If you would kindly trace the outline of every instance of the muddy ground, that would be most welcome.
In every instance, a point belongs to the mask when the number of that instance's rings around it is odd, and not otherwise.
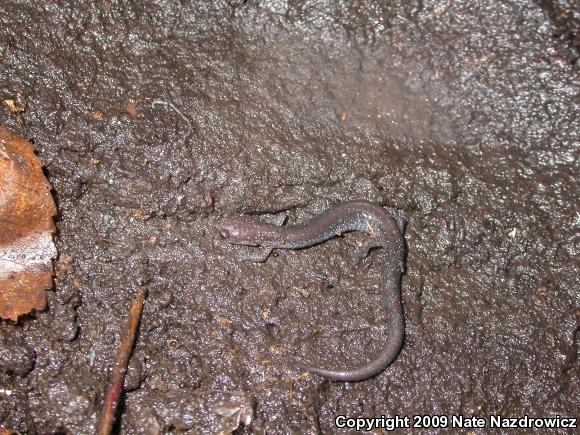
[[[1,106],[0,123],[34,142],[59,204],[57,275],[48,310],[14,324],[0,323],[0,425],[25,433],[93,433],[120,333],[137,287],[149,288],[139,336],[131,362],[119,429],[120,433],[213,433],[252,421],[238,433],[333,433],[335,415],[362,416],[438,414],[578,417],[580,400],[577,337],[580,300],[579,116],[578,91],[578,13],[568,1],[457,2],[447,1],[307,1],[101,2],[82,6],[67,2],[5,1],[0,6],[0,99],[20,97],[27,110],[18,115]],[[405,236],[408,252],[402,287],[407,326],[405,344],[396,362],[375,379],[353,384],[336,383],[298,372],[289,357],[329,368],[354,367],[371,358],[384,340],[380,252],[360,261],[352,253],[363,237],[355,233],[303,251],[281,251],[262,265],[240,261],[248,249],[227,245],[214,235],[214,222],[226,214],[253,213],[275,220],[286,211],[289,224],[304,221],[333,204],[350,199],[368,199],[402,211],[408,220]],[[154,100],[172,102],[191,121],[192,129],[169,107],[150,108]]]

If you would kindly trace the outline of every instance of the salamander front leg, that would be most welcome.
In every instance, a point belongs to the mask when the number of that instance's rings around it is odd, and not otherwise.
[[[272,253],[274,248],[272,247],[264,247],[260,253],[259,254],[243,256],[242,260],[245,261],[257,263],[264,263],[269,257]]]

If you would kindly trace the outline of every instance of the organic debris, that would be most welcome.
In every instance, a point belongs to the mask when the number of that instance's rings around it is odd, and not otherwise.
[[[120,343],[117,352],[114,366],[113,366],[97,431],[98,435],[107,435],[111,433],[119,400],[121,396],[126,373],[129,360],[133,347],[134,340],[137,333],[144,301],[147,291],[144,286],[138,290],[132,305],[127,322],[123,330]]]
[[[29,313],[33,310],[43,310],[46,306],[46,296],[45,291],[52,288],[53,265],[51,260],[58,255],[53,240],[55,229],[53,218],[57,210],[50,192],[51,186],[43,175],[41,163],[35,154],[33,146],[23,138],[16,137],[4,128],[0,127],[0,318],[16,321],[19,316]]]
[[[5,99],[3,102],[8,109],[12,112],[18,114],[22,113],[26,111],[26,108],[22,100],[22,96],[20,93],[16,93],[16,98],[12,99]]]

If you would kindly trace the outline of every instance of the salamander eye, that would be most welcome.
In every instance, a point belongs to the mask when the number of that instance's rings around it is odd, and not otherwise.
[[[230,238],[230,232],[226,229],[222,229],[219,234],[221,238],[225,240]]]

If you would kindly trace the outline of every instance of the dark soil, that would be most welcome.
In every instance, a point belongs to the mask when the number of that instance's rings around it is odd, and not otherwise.
[[[15,324],[0,323],[0,425],[25,433],[93,433],[120,334],[137,287],[147,285],[149,292],[126,386],[119,432],[152,434],[162,432],[218,433],[252,421],[240,433],[335,433],[335,415],[362,416],[438,414],[578,417],[580,399],[577,337],[580,309],[579,15],[572,1],[452,2],[298,1],[96,2],[91,6],[64,1],[46,2],[3,0],[0,9],[0,99],[20,98],[27,111],[17,115],[0,106],[0,123],[35,143],[59,205],[57,275],[48,310]],[[240,261],[246,249],[225,244],[213,233],[214,222],[224,214],[289,214],[289,224],[304,221],[332,204],[351,199],[367,199],[402,210],[408,220],[405,236],[408,254],[402,288],[407,323],[405,344],[396,362],[375,379],[354,384],[336,383],[295,371],[289,356],[328,368],[354,367],[371,358],[389,332],[383,326],[379,252],[360,262],[352,253],[363,236],[352,234],[304,251],[281,251],[262,265]],[[170,101],[192,121],[193,132],[171,108],[149,107],[154,100]]]

